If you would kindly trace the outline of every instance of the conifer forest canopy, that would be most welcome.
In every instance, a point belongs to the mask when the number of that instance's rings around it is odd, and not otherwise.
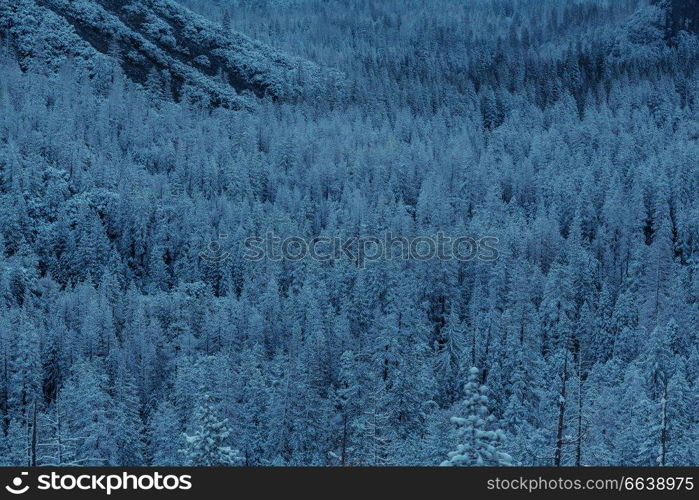
[[[370,465],[595,465],[699,465],[699,1],[684,0],[0,0],[0,465],[196,465]],[[429,246],[442,236],[461,243],[461,259]],[[297,246],[323,251],[337,240],[354,242],[320,258],[311,252],[298,257]],[[394,253],[368,255],[389,234]],[[277,255],[268,248],[278,241],[292,242]]]

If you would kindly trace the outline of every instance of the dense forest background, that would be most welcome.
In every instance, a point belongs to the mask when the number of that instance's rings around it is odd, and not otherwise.
[[[84,61],[61,54],[58,41],[44,54],[33,45],[22,53],[4,37],[0,67],[0,462],[4,465],[436,465],[447,459],[459,464],[586,465],[686,465],[699,463],[699,47],[696,6],[695,1],[590,0],[182,0],[185,5],[218,24],[342,74],[342,84],[322,87],[301,67],[287,84],[316,90],[290,99],[242,94],[255,105],[235,110],[172,95],[167,71],[151,71],[145,82],[135,82],[108,58],[84,72]],[[498,237],[497,261],[384,260],[360,267],[350,260],[246,261],[242,240],[270,231],[280,236],[366,236],[390,231],[407,238],[437,233]],[[219,242],[228,259],[201,259],[213,241]],[[53,60],[53,68],[27,62]]]

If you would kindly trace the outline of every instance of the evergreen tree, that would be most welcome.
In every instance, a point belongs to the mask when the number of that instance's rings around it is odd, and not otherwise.
[[[447,466],[483,466],[494,465],[499,466],[512,464],[512,458],[501,450],[505,434],[499,429],[494,430],[490,428],[493,424],[494,420],[489,411],[488,406],[487,388],[478,384],[479,370],[474,367],[469,370],[468,379],[464,389],[465,396],[462,411],[464,416],[452,417],[451,421],[458,426],[457,436],[459,441],[455,451],[450,452],[447,459],[440,465]]]
[[[172,404],[167,401],[162,401],[153,412],[148,426],[149,452],[153,466],[174,466],[182,463],[182,457],[179,451],[182,447],[184,442],[181,431],[176,412]]]
[[[115,395],[114,401],[115,405],[114,412],[116,443],[116,463],[134,466],[144,463],[144,455],[145,451],[144,434],[145,428],[140,415],[140,405],[137,390],[132,378],[122,372],[116,380]]]
[[[243,460],[239,452],[231,447],[228,439],[231,432],[227,424],[227,419],[221,420],[216,417],[210,397],[206,394],[197,410],[196,420],[197,427],[193,435],[185,435],[185,447],[181,450],[188,464],[192,466],[229,466],[240,465]]]
[[[69,454],[64,455],[64,462],[76,465],[95,465],[99,466],[116,464],[117,437],[114,432],[114,402],[106,389],[107,381],[103,371],[84,361],[73,366],[72,372],[59,394],[57,402],[65,413],[64,439],[74,443]]]

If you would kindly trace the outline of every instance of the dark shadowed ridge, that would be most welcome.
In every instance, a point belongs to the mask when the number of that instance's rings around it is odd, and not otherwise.
[[[93,75],[108,61],[117,61],[126,75],[133,81],[149,86],[157,85],[164,94],[178,100],[203,101],[212,105],[236,109],[248,107],[259,97],[269,96],[275,100],[294,101],[337,85],[341,79],[338,72],[323,68],[299,58],[288,56],[238,33],[227,32],[172,0],[0,0],[0,38],[17,55],[22,71],[56,69],[67,59],[76,60]]]
[[[691,32],[695,33],[699,32],[699,2],[696,0],[653,0],[653,4],[657,5],[664,9],[666,13],[666,38],[673,39],[681,31]]]

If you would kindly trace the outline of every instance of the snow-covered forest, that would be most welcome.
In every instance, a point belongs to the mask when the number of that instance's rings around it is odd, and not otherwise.
[[[699,454],[699,5],[687,0],[180,0],[201,17],[189,32],[189,17],[178,16],[176,32],[154,18],[145,26],[90,13],[90,28],[74,20],[106,0],[44,0],[72,24],[33,14],[34,0],[0,0],[0,465],[697,465]],[[389,232],[407,238],[444,234],[497,237],[497,260],[384,259],[361,266],[349,259],[246,260],[242,242],[250,236],[342,237],[379,235]],[[248,52],[217,49],[188,61],[192,43],[213,44],[214,27]],[[116,42],[101,50],[94,26],[107,22]],[[227,258],[202,258],[215,241]],[[171,0],[147,0],[155,12]],[[227,75],[229,62],[248,73]]]

